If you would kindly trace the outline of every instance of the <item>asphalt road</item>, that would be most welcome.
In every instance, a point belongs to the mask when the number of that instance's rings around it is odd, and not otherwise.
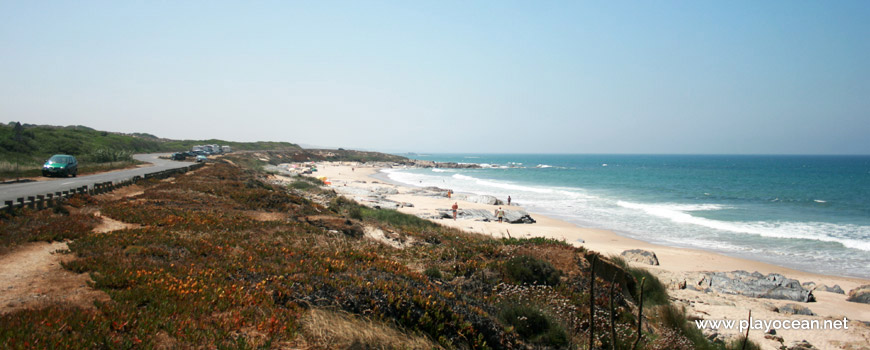
[[[132,155],[135,160],[154,164],[151,166],[82,176],[63,178],[51,178],[50,180],[25,183],[4,184],[0,185],[0,207],[6,201],[14,201],[18,198],[54,193],[84,186],[93,187],[94,183],[109,182],[116,182],[130,179],[136,176],[143,176],[149,173],[154,173],[166,170],[185,167],[191,165],[191,162],[160,159],[157,157],[169,154],[142,154]]]

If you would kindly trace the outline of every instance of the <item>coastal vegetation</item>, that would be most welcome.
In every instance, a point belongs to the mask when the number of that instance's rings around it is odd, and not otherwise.
[[[122,168],[138,164],[130,155],[137,153],[172,152],[189,150],[191,146],[199,144],[214,144],[229,145],[236,150],[255,150],[270,149],[293,150],[301,149],[295,144],[283,142],[236,142],[220,140],[170,140],[143,133],[126,134],[101,131],[84,126],[58,126],[23,124],[19,122],[11,122],[7,124],[0,124],[0,180],[21,177],[30,177],[39,176],[41,167],[44,161],[53,154],[67,154],[74,155],[80,160],[79,173],[83,174]]]
[[[108,294],[110,301],[95,303],[93,308],[61,305],[0,315],[0,343],[11,349],[52,348],[346,348],[359,345],[373,348],[518,349],[585,349],[591,338],[594,349],[630,349],[640,335],[639,349],[727,348],[698,338],[679,311],[665,302],[657,305],[644,304],[642,334],[636,332],[638,309],[635,276],[617,263],[561,241],[537,238],[498,239],[462,231],[396,211],[367,208],[304,179],[288,185],[269,182],[267,174],[247,165],[271,161],[277,153],[251,160],[253,153],[228,156],[193,172],[164,180],[139,181],[141,190],[126,196],[81,196],[71,199],[63,209],[34,212],[26,209],[0,218],[0,242],[7,250],[26,241],[72,239],[68,253],[75,258],[63,264],[67,270],[90,275],[93,287]],[[106,233],[90,232],[101,221],[96,215],[141,226]],[[358,233],[379,231],[398,247]],[[594,270],[590,258],[599,260]]]
[[[638,290],[635,290],[633,296],[639,296],[643,291],[644,297],[644,302],[651,306],[668,304],[669,301],[666,287],[656,276],[646,269],[630,266],[621,256],[611,256],[609,259],[630,274],[638,281],[645,280],[643,286],[637,286]]]
[[[235,151],[263,151],[274,156],[264,162],[252,157],[244,160],[248,165],[259,164],[275,164],[286,161],[315,161],[329,160],[371,162],[406,162],[407,158],[383,153],[348,150],[304,150],[295,144],[287,142],[238,142],[215,139],[201,140],[171,140],[144,133],[127,134],[95,130],[85,126],[58,126],[23,124],[19,122],[11,122],[7,124],[0,124],[0,181],[25,177],[39,177],[43,162],[53,154],[68,154],[76,156],[79,161],[79,174],[85,174],[130,167],[139,164],[131,155],[139,153],[174,152],[190,150],[193,145],[208,144],[228,145]]]

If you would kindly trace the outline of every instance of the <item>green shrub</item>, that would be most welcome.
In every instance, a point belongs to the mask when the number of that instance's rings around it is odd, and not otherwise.
[[[428,268],[424,271],[424,275],[425,275],[432,279],[442,279],[443,277],[442,273],[441,272],[438,268],[433,266]]]
[[[561,272],[548,262],[529,256],[521,256],[513,258],[506,262],[504,266],[507,276],[516,283],[524,283],[532,285],[536,284],[540,284],[553,286],[558,284]]]
[[[353,219],[359,220],[363,220],[362,210],[358,207],[354,207],[356,208],[350,208],[348,211],[348,216]]]
[[[636,288],[640,288],[641,279],[645,279],[643,290],[644,304],[648,306],[665,305],[669,303],[668,294],[665,286],[658,278],[649,271],[645,269],[632,267],[623,259],[617,256],[610,256],[610,260],[623,268],[637,280]],[[639,297],[640,291],[635,289],[634,294],[635,299]]]
[[[372,219],[379,222],[392,225],[400,228],[420,230],[427,229],[437,228],[439,225],[430,221],[420,218],[416,216],[399,212],[395,210],[381,209],[373,209],[364,207],[360,207],[361,216],[365,219]]]
[[[306,191],[316,187],[318,187],[308,182],[300,181],[296,181],[289,184],[288,187],[295,189]]]
[[[300,190],[305,191],[310,191],[313,189],[318,189],[323,183],[318,179],[306,176],[299,176],[294,178],[294,182],[288,185],[291,188]]]
[[[97,163],[104,163],[126,161],[132,161],[132,153],[128,151],[124,150],[113,150],[104,148],[100,148],[86,155],[84,158],[89,161]]]
[[[542,237],[533,237],[531,238],[502,238],[502,242],[506,245],[524,245],[528,244],[541,245],[550,244],[566,246],[572,246],[564,240],[559,240],[550,238]]]
[[[731,341],[725,348],[727,350],[761,350],[761,347],[757,344],[751,341],[747,341],[744,348],[743,344],[745,340],[745,336],[740,336],[740,337]]]
[[[511,304],[504,307],[499,313],[499,319],[504,323],[511,326],[522,338],[532,343],[540,345],[559,347],[567,346],[568,338],[565,330],[557,321],[537,308],[527,305]]]

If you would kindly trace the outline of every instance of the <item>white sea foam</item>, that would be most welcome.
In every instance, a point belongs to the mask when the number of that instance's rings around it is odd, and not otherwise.
[[[657,212],[666,215],[671,212],[711,211],[729,209],[731,207],[715,204],[689,204],[669,203],[649,204],[645,204],[622,201],[618,201],[617,204],[622,207],[634,209],[639,209],[650,212]]]
[[[455,174],[451,177],[461,180],[471,181],[478,185],[491,188],[538,193],[553,193],[553,189],[546,188],[527,186],[513,184],[499,181],[485,180],[461,174]]]
[[[693,216],[689,212],[727,209],[727,207],[713,204],[690,205],[676,204],[644,204],[620,201],[618,205],[625,208],[640,210],[654,216],[664,218],[676,223],[697,225],[722,231],[745,234],[752,234],[770,238],[801,239],[840,243],[845,247],[867,251],[870,251],[870,242],[846,237],[856,235],[860,237],[870,237],[870,226],[844,225],[816,222],[729,222]]]
[[[467,175],[454,173],[449,176],[436,172],[431,175],[395,170],[384,170],[392,180],[416,186],[447,186],[459,192],[504,196],[511,194],[516,201],[571,220],[592,224],[597,223],[612,228],[628,232],[639,238],[652,234],[648,239],[670,241],[677,244],[747,252],[750,247],[732,245],[724,246],[722,241],[717,245],[716,240],[686,240],[691,237],[687,232],[701,232],[708,229],[731,234],[748,234],[771,238],[811,240],[838,243],[848,248],[870,251],[870,242],[861,237],[870,237],[870,226],[847,225],[817,222],[738,222],[716,220],[692,215],[692,212],[725,210],[733,207],[716,204],[691,204],[669,203],[648,204],[625,201],[614,201],[585,193],[582,189],[524,185],[496,180],[487,180]],[[690,229],[691,225],[702,229]]]

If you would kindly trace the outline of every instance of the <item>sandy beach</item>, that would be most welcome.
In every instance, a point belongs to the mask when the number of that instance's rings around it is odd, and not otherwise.
[[[611,231],[585,228],[536,213],[529,213],[537,222],[533,224],[514,224],[478,221],[467,219],[436,219],[440,224],[495,237],[545,237],[563,240],[607,256],[618,255],[628,249],[642,249],[654,252],[660,262],[659,266],[636,263],[632,265],[646,268],[654,272],[668,287],[672,301],[685,307],[690,319],[721,320],[744,320],[751,309],[753,320],[848,320],[848,329],[834,330],[799,330],[781,329],[766,338],[763,330],[750,330],[750,338],[766,349],[778,349],[783,345],[790,347],[794,342],[806,340],[818,349],[870,349],[870,326],[865,322],[870,321],[870,305],[846,301],[846,295],[818,290],[814,291],[816,302],[798,304],[809,308],[817,316],[809,316],[781,313],[777,310],[794,301],[754,298],[730,294],[706,293],[689,288],[683,289],[678,288],[680,281],[692,285],[703,271],[730,271],[741,270],[765,274],[778,273],[801,282],[812,282],[829,286],[839,285],[846,293],[861,285],[870,284],[869,280],[815,274],[750,260],[732,257],[707,251],[662,246],[620,236]],[[500,206],[475,203],[443,197],[424,196],[412,194],[414,188],[386,182],[383,174],[376,176],[380,169],[357,164],[319,163],[313,176],[328,178],[332,187],[355,187],[368,189],[387,186],[397,189],[399,193],[387,195],[387,199],[399,202],[412,203],[413,207],[401,207],[398,211],[423,217],[437,216],[438,209],[449,209],[455,201],[460,209],[483,209],[492,212]],[[738,330],[719,329],[718,334],[726,339],[737,334]]]

